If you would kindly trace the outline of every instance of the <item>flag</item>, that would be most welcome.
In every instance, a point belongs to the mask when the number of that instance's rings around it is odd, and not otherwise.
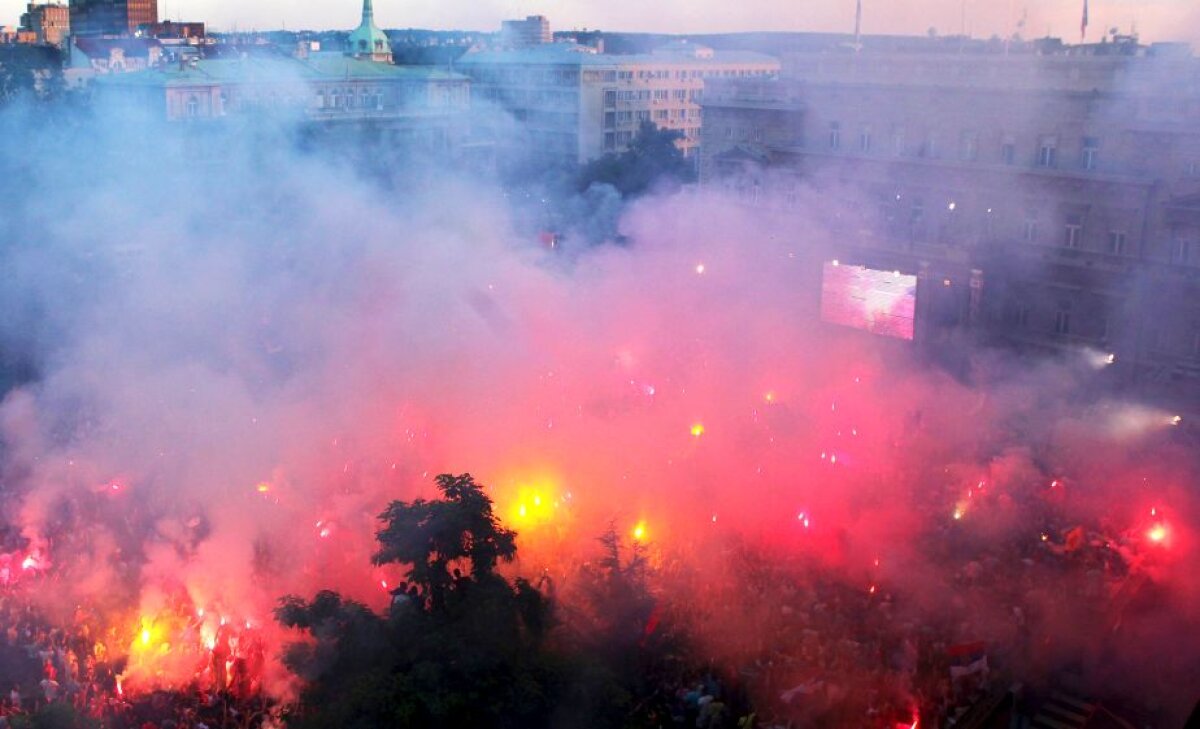
[[[950,665],[950,673],[952,680],[978,673],[986,673],[988,668],[985,644],[982,641],[962,644],[952,645],[947,648]]]
[[[1086,39],[1086,31],[1089,23],[1088,0],[1084,0],[1081,24],[1081,40]]]

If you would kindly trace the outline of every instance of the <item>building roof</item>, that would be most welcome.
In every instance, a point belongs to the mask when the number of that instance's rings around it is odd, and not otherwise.
[[[626,55],[596,53],[593,48],[567,43],[542,44],[522,49],[468,53],[459,59],[458,64],[474,66],[493,65],[567,65],[597,67],[615,67],[627,65],[691,66],[702,65],[755,64],[779,64],[778,58],[764,54],[745,51],[720,51],[697,54],[694,48],[688,48],[686,53],[680,49],[670,48],[658,52]]]
[[[465,76],[442,70],[423,67],[397,66],[352,58],[341,54],[317,54],[304,60],[283,56],[274,57],[250,56],[233,59],[204,59],[186,63],[166,65],[134,73],[112,75],[97,79],[97,83],[114,86],[198,86],[241,83],[284,83],[296,81],[345,80],[349,81],[370,80],[466,80]]]
[[[374,20],[372,0],[363,0],[362,19],[360,25],[350,33],[348,40],[348,47],[350,52],[364,54],[386,53],[390,57],[391,49],[389,40],[385,33],[376,25]]]
[[[158,40],[146,38],[114,38],[92,37],[76,37],[73,44],[85,55],[90,58],[99,58],[106,59],[110,56],[113,49],[120,49],[125,57],[149,57],[150,49],[161,46]]]

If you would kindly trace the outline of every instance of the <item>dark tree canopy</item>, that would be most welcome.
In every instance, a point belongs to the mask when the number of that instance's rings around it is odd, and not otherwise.
[[[582,169],[577,187],[582,191],[598,183],[611,185],[624,196],[631,198],[662,186],[675,187],[694,180],[693,167],[676,144],[683,134],[677,130],[661,129],[651,122],[644,122],[627,149],[619,154],[609,153],[591,162]]]
[[[376,534],[380,547],[372,561],[377,565],[395,563],[408,566],[406,578],[429,594],[435,606],[444,606],[446,593],[454,579],[451,569],[460,564],[467,565],[474,580],[482,580],[491,577],[499,560],[511,561],[516,553],[515,532],[502,527],[493,512],[491,500],[469,474],[455,475],[443,474],[436,477],[437,486],[444,496],[444,500],[432,501],[418,499],[412,502],[394,502],[379,516],[385,526]]]
[[[408,581],[397,589],[386,615],[327,590],[308,600],[293,596],[283,599],[275,614],[281,623],[304,633],[308,639],[291,645],[284,656],[287,667],[306,682],[299,713],[288,723],[300,729],[335,726],[344,729],[375,729],[379,727],[451,727],[531,729],[565,727],[652,727],[661,724],[664,697],[654,677],[677,663],[680,652],[669,632],[657,626],[656,603],[644,584],[645,562],[637,545],[627,560],[613,528],[601,540],[605,550],[595,569],[581,574],[589,615],[568,624],[557,619],[552,600],[524,579],[508,580],[496,570],[498,563],[516,558],[516,533],[502,527],[493,512],[491,500],[469,474],[437,476],[441,499],[394,502],[383,512],[374,563],[406,565]]]

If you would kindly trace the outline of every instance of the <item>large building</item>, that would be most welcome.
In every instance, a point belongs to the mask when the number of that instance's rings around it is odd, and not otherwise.
[[[548,19],[544,16],[528,16],[522,20],[508,20],[502,21],[501,30],[501,42],[505,47],[517,49],[552,43],[553,39]]]
[[[523,155],[529,153],[549,161],[582,162],[625,149],[642,123],[651,122],[661,128],[677,130],[683,135],[679,145],[686,155],[694,156],[700,141],[701,115],[700,100],[707,82],[720,78],[773,78],[781,64],[772,57],[750,52],[715,52],[702,46],[680,43],[651,54],[615,55],[596,53],[593,49],[569,44],[549,44],[518,50],[467,53],[458,63],[458,68],[474,80],[476,101],[492,104],[496,117],[512,121],[506,128],[502,122],[494,124],[500,155]]]
[[[95,88],[99,103],[129,103],[167,122],[200,124],[267,115],[281,116],[321,128],[354,127],[377,129],[384,141],[452,153],[461,148],[469,132],[470,81],[464,76],[435,68],[394,66],[332,53],[318,53],[303,59],[253,56],[231,59],[195,59],[139,72],[98,77]]]
[[[46,44],[65,47],[67,37],[70,32],[70,12],[68,6],[58,3],[46,3],[42,4],[28,3],[26,12],[21,16],[21,29],[35,33],[36,42]]]
[[[705,91],[702,184],[721,188],[770,215],[813,214],[802,201],[813,193],[840,201],[820,223],[829,226],[843,259],[920,275],[917,336],[934,343],[969,335],[1039,350],[1091,349],[1115,354],[1115,373],[1148,396],[1186,390],[1200,395],[1200,91],[1200,62],[1178,49],[1099,48],[1049,55],[816,53],[788,58],[781,80],[741,79],[717,82]]]
[[[141,26],[150,26],[158,22],[157,0],[70,0],[70,24],[72,34],[78,36],[116,36],[136,34]]]

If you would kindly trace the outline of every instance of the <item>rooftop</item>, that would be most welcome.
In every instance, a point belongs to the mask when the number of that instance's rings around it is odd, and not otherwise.
[[[465,76],[443,70],[424,67],[397,66],[352,58],[341,54],[314,54],[302,60],[284,56],[275,57],[253,56],[231,59],[206,59],[188,63],[174,64],[132,73],[110,75],[96,80],[105,85],[178,86],[241,83],[282,83],[290,81],[353,80],[466,80]]]
[[[593,48],[567,43],[555,43],[535,46],[523,49],[467,53],[457,63],[468,65],[565,65],[599,67],[613,67],[627,65],[665,65],[669,66],[720,65],[735,63],[754,64],[777,64],[779,59],[765,54],[747,51],[714,51],[709,53],[697,52],[697,47],[674,47],[651,53],[621,55],[596,53]]]

